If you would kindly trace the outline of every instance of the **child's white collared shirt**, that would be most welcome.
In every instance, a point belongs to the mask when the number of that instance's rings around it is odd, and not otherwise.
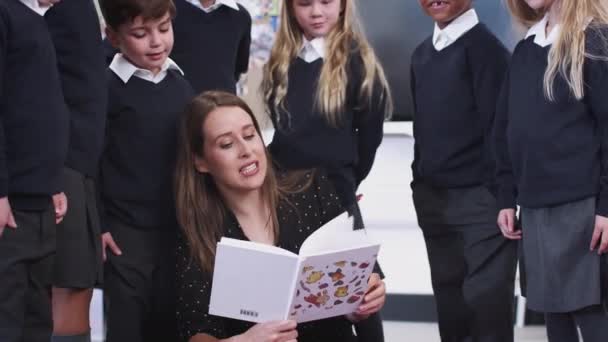
[[[479,19],[475,10],[476,9],[470,9],[451,22],[451,23],[442,30],[436,23],[435,26],[433,36],[433,45],[437,51],[441,51],[455,42],[463,35],[469,31],[479,23]]]
[[[41,16],[44,16],[46,12],[50,9],[52,5],[43,7],[39,4],[38,0],[20,0],[23,4]]]
[[[212,5],[208,7],[204,7],[200,1],[198,0],[185,0],[188,2],[206,12],[209,13],[217,9],[223,5],[224,5],[238,11],[239,9],[237,2],[234,0],[216,0]]]
[[[546,47],[553,44],[558,38],[560,34],[561,28],[559,24],[556,24],[548,35],[546,34],[546,30],[549,18],[548,13],[543,19],[531,27],[527,33],[526,38],[534,35],[534,43],[542,47]]]
[[[166,76],[169,69],[173,69],[178,71],[183,75],[183,71],[179,67],[172,59],[168,58],[167,59],[162,66],[160,72],[155,75],[149,70],[139,68],[131,63],[122,53],[117,53],[114,57],[109,67],[125,84],[129,81],[131,77],[135,76],[141,79],[157,84],[161,82]]]
[[[303,37],[303,43],[301,48],[297,56],[302,59],[307,63],[311,63],[319,59],[325,59],[325,40],[323,37],[315,38],[310,41]]]

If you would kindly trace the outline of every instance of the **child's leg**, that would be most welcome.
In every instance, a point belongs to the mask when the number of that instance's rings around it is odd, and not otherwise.
[[[18,229],[6,228],[0,240],[0,341],[7,342],[48,342],[51,336],[52,328],[50,297],[50,275],[55,245],[55,227],[53,210],[49,208],[46,212],[25,212],[13,210]]]
[[[463,295],[463,284],[466,274],[466,264],[463,251],[464,243],[460,232],[447,225],[426,225],[422,228],[424,235],[431,272],[432,283],[437,309],[440,335],[443,342],[454,341],[464,341],[470,334],[469,326],[470,312]]]
[[[466,302],[473,313],[471,324],[472,334],[475,341],[510,342],[514,339],[513,330],[514,326],[513,315],[514,291],[517,256],[517,243],[504,238],[494,222],[485,224],[469,225],[462,228],[464,243],[464,251],[467,262],[467,274],[463,287],[463,291]]]
[[[153,283],[152,277],[155,266],[154,254],[156,249],[152,239],[154,232],[141,230],[110,219],[110,231],[114,240],[122,251],[121,256],[116,256],[108,251],[104,281],[104,296],[107,301],[108,309],[106,342],[145,342],[145,322],[149,319],[151,291]]]
[[[583,339],[586,342],[604,342],[608,340],[608,314],[603,305],[595,305],[575,312],[572,314],[576,323],[580,328]]]
[[[108,308],[106,321],[107,327],[107,331],[106,342],[135,341],[144,341],[142,334],[143,330],[143,325],[142,321],[145,314],[145,308],[143,304],[146,298],[142,298],[139,292],[137,282],[132,282],[133,275],[124,275],[130,273],[128,268],[114,265],[110,260],[115,257],[108,257],[104,279],[104,300],[106,300]]]
[[[150,316],[145,325],[146,335],[150,338],[145,341],[156,339],[160,341],[178,341],[176,313],[176,295],[177,291],[176,286],[176,246],[175,242],[176,234],[174,230],[175,225],[159,235],[159,245],[157,249],[159,253],[157,266],[154,272],[152,280],[153,284]]]
[[[578,342],[579,340],[578,332],[576,326],[573,316],[569,313],[545,313],[545,322],[549,342]]]
[[[90,303],[93,293],[93,287],[99,283],[101,277],[100,273],[101,265],[100,227],[96,201],[96,193],[93,180],[74,170],[65,167],[63,171],[63,189],[68,199],[69,209],[63,220],[57,227],[57,251],[54,270],[53,307],[53,313],[54,329],[52,342],[77,341],[86,342],[90,341],[90,330],[89,315]]]

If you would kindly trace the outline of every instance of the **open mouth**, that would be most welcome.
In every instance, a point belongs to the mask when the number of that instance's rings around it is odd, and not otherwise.
[[[441,9],[447,6],[450,3],[447,1],[441,0],[438,0],[430,2],[429,7],[432,9]]]
[[[246,176],[250,176],[254,175],[258,172],[258,168],[259,168],[258,162],[253,162],[251,163],[246,165],[242,167],[239,171],[242,175]]]
[[[157,60],[162,58],[164,54],[164,52],[159,52],[157,53],[153,53],[147,54],[148,57],[153,60]]]

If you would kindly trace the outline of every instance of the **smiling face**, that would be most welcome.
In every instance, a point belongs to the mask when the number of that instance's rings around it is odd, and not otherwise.
[[[338,22],[342,6],[342,0],[292,0],[292,11],[296,21],[305,37],[309,40],[321,37],[325,37],[331,32]]]
[[[208,114],[203,124],[203,150],[202,157],[196,158],[195,167],[199,172],[208,173],[212,176],[217,186],[220,191],[243,192],[253,191],[261,189],[267,173],[267,164],[266,149],[250,115],[240,107],[232,106],[230,107],[218,107]]]
[[[419,0],[421,6],[425,13],[433,19],[441,29],[445,28],[450,23],[472,7],[472,0]]]
[[[551,7],[551,5],[556,1],[554,0],[524,0],[527,5],[534,10],[538,11],[546,9]]]
[[[145,20],[140,16],[134,18],[131,22],[120,25],[116,31],[110,28],[106,30],[108,38],[113,45],[118,48],[129,61],[137,67],[151,71],[155,74],[159,72],[170,54],[173,47],[174,40],[171,17],[170,13],[166,13],[162,18]]]

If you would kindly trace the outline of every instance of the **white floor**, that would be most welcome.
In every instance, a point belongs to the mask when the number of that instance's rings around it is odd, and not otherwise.
[[[385,338],[386,342],[440,342],[436,324],[426,323],[385,322]],[[515,342],[543,342],[547,341],[544,327],[527,327],[523,328],[515,328]]]

